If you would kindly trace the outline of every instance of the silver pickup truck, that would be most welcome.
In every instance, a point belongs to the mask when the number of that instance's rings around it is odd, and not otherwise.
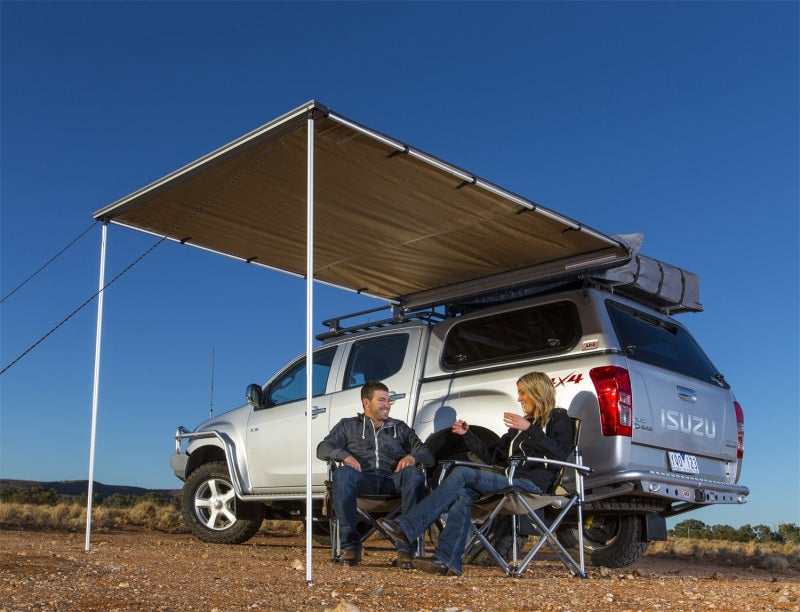
[[[688,332],[671,314],[703,308],[686,297],[693,280],[690,274],[657,262],[660,281],[651,290],[643,284],[645,267],[654,261],[638,257],[633,281],[606,274],[595,279],[584,275],[544,286],[501,291],[478,300],[456,301],[415,312],[396,312],[378,321],[373,310],[323,322],[327,329],[314,353],[312,434],[315,445],[340,419],[360,412],[360,387],[366,380],[381,379],[389,386],[393,398],[392,416],[406,421],[441,454],[448,446],[444,441],[455,418],[462,418],[489,440],[503,433],[502,413],[516,406],[515,380],[534,369],[547,372],[557,388],[557,405],[582,420],[580,448],[592,473],[586,480],[586,503],[583,526],[567,521],[558,534],[567,547],[576,545],[576,529],[584,529],[587,558],[596,565],[626,567],[642,555],[649,541],[666,538],[665,518],[711,504],[741,504],[747,501],[748,489],[737,484],[743,455],[743,412],[723,377]],[[247,404],[201,423],[194,431],[179,427],[171,463],[176,476],[185,482],[182,504],[185,523],[199,539],[211,542],[240,543],[255,534],[264,518],[303,520],[305,513],[306,452],[306,357],[298,357],[263,384],[249,385]],[[314,537],[324,538],[328,530],[321,511],[327,465],[313,459]],[[678,274],[681,295],[672,299],[663,292]]]

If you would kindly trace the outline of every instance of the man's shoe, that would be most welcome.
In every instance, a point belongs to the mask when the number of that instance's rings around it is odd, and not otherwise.
[[[339,561],[344,564],[352,566],[356,565],[360,562],[361,556],[361,549],[343,549],[339,558]]]
[[[417,557],[413,559],[412,564],[413,568],[423,572],[441,575],[461,575],[442,563],[437,557]]]
[[[396,566],[402,569],[413,569],[413,554],[409,552],[405,551],[398,551],[396,562]]]
[[[396,546],[401,546],[404,548],[412,548],[411,544],[400,526],[396,521],[384,518],[380,518],[376,521],[381,527],[390,537],[395,545]]]

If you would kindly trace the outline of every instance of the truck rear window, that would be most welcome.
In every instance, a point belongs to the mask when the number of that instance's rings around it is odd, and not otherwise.
[[[580,322],[576,307],[572,302],[563,301],[469,320],[454,325],[446,337],[443,355],[443,368],[457,369],[465,366],[512,360],[536,356],[561,353],[573,347],[581,336]]]
[[[690,334],[685,329],[674,323],[647,314],[608,300],[607,307],[621,346],[629,358],[646,363],[700,380],[726,386],[717,370]]]

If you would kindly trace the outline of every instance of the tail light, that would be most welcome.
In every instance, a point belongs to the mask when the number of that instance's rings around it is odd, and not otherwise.
[[[607,366],[590,370],[590,376],[594,384],[599,402],[600,414],[603,435],[608,436],[620,435],[630,437],[632,433],[632,399],[630,379],[627,369],[616,366]]]
[[[740,404],[735,401],[734,403],[737,428],[737,458],[742,460],[744,449],[744,420],[743,411]]]

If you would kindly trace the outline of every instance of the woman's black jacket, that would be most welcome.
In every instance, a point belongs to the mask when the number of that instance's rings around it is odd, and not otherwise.
[[[509,456],[533,456],[565,461],[572,451],[573,441],[573,426],[567,411],[561,408],[554,408],[544,431],[536,420],[529,420],[532,424],[525,432],[511,428],[495,443],[488,446],[469,428],[464,436],[464,441],[468,448],[485,463],[492,465],[504,464]],[[560,466],[546,466],[538,463],[528,463],[516,468],[515,477],[524,478],[534,483],[541,488],[543,492],[549,492]]]

